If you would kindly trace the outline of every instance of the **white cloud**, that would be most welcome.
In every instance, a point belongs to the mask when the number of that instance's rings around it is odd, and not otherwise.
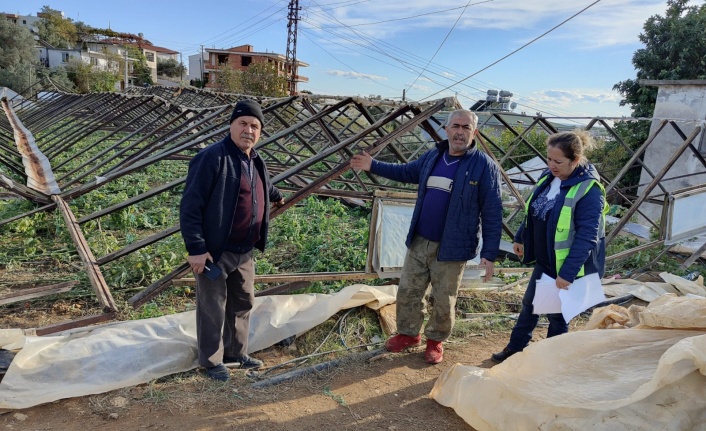
[[[438,29],[448,31],[463,11],[463,15],[456,25],[455,30],[496,30],[506,34],[515,30],[520,30],[529,35],[527,40],[518,40],[518,44],[524,43],[550,29],[588,6],[588,2],[580,5],[564,0],[546,0],[538,1],[516,0],[491,1],[475,0],[464,12],[457,0],[408,0],[404,2],[359,2],[330,11],[338,21],[316,7],[308,7],[311,12],[305,21],[314,26],[335,26],[336,32],[358,40],[362,34],[380,38],[423,29]],[[595,49],[604,46],[636,43],[645,20],[654,14],[663,14],[666,9],[666,0],[604,0],[587,9],[545,37],[575,40],[576,47]],[[345,30],[344,25],[351,26]]]
[[[453,74],[448,72],[443,71],[439,73],[446,78],[454,78],[457,76]]]
[[[571,90],[560,90],[550,89],[535,93],[529,96],[541,102],[553,102],[565,105],[584,102],[593,103],[613,103],[618,102],[621,98],[619,94],[615,92],[585,91]]]
[[[431,88],[427,86],[416,84],[414,84],[410,86],[412,87],[410,88],[421,91],[426,93],[431,92]],[[406,87],[408,87],[411,85],[408,83],[407,82]]]
[[[352,71],[334,70],[329,69],[325,72],[330,75],[335,76],[341,77],[349,79],[368,79],[376,81],[387,81],[387,78],[382,76],[370,74],[361,73]]]

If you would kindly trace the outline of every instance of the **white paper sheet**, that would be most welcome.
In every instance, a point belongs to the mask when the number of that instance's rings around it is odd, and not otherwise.
[[[568,290],[560,290],[559,295],[561,302],[562,313],[566,322],[568,322],[580,313],[593,306],[606,300],[600,278],[596,272],[577,279],[569,286]]]
[[[541,278],[537,280],[536,287],[535,296],[533,300],[534,314],[562,313],[567,323],[580,313],[593,306],[606,300],[601,281],[597,273],[593,273],[575,280],[567,289],[560,289],[556,287],[556,280],[543,273]]]
[[[533,303],[533,312],[538,315],[545,314],[559,313],[562,312],[562,305],[559,293],[560,289],[556,288],[556,280],[545,274],[543,274],[541,278],[536,281],[536,288]]]

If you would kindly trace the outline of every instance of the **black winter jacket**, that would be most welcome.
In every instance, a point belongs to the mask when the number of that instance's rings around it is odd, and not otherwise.
[[[241,164],[239,157],[240,150],[231,139],[229,134],[224,139],[209,146],[197,153],[190,162],[185,187],[180,206],[180,226],[185,245],[189,255],[210,254],[217,263],[228,241],[240,188]],[[264,185],[265,193],[265,211],[259,239],[254,248],[264,251],[267,240],[270,202],[282,200],[282,193],[271,184],[267,168],[261,157],[254,157],[254,165]]]

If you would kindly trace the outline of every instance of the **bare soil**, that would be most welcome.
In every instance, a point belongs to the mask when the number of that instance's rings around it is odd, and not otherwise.
[[[488,332],[446,342],[443,364],[432,366],[424,363],[422,347],[398,354],[384,354],[366,362],[351,362],[329,371],[313,374],[288,382],[259,389],[252,388],[253,379],[240,370],[232,370],[230,381],[224,384],[210,380],[199,370],[166,377],[146,384],[96,395],[62,400],[28,409],[13,411],[0,416],[0,426],[9,430],[211,430],[341,430],[354,429],[395,431],[472,430],[455,412],[436,403],[428,395],[441,372],[456,363],[491,368],[490,354],[504,348],[509,336],[508,332]],[[256,355],[270,365],[287,361],[287,349],[273,348]],[[539,337],[546,331],[539,329]]]

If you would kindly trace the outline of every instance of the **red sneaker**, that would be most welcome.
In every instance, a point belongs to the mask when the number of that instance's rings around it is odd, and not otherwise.
[[[412,336],[401,334],[397,334],[386,341],[385,345],[385,349],[389,351],[394,353],[398,353],[408,348],[418,346],[421,344],[421,335]]]
[[[443,349],[442,342],[437,341],[429,339],[427,339],[427,343],[426,350],[424,356],[426,362],[430,364],[438,364],[442,362],[443,358]]]

